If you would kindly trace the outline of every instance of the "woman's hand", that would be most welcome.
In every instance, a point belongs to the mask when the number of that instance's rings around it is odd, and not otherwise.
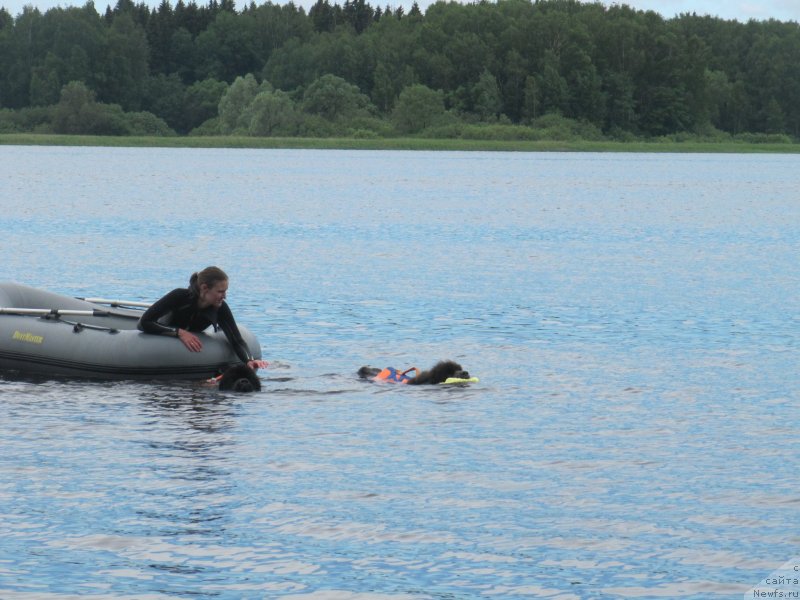
[[[200,352],[202,349],[202,343],[198,337],[189,331],[182,329],[177,329],[177,336],[187,349],[192,352]]]
[[[262,360],[252,360],[247,362],[247,366],[254,370],[258,370],[260,368],[266,368],[270,365],[267,361]]]

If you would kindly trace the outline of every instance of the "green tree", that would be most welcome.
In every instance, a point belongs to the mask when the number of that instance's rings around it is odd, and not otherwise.
[[[331,34],[321,34],[314,39],[311,44],[316,70],[314,79],[323,74],[334,74],[352,83],[358,84],[362,71],[366,70],[359,41],[352,29],[343,26]]]
[[[371,97],[373,102],[381,112],[388,113],[393,106],[396,95],[394,80],[390,75],[389,70],[382,61],[375,68],[372,79],[373,83]]]
[[[692,110],[689,82],[684,77],[688,69],[686,62],[688,59],[684,40],[668,27],[660,16],[647,14],[646,19],[648,37],[643,41],[646,60],[644,67],[636,76],[638,125],[645,134],[652,135],[664,135],[680,131],[692,130],[694,123],[694,114]]]
[[[13,25],[13,18],[6,8],[2,7],[0,10],[0,31],[9,28]]]
[[[48,106],[56,103],[60,96],[62,84],[60,82],[59,72],[64,70],[61,61],[49,51],[43,64],[33,68],[31,76],[30,91],[30,104],[33,106]]]
[[[485,121],[492,120],[498,117],[502,109],[502,100],[499,87],[496,78],[485,68],[478,81],[472,88],[474,103],[474,112],[478,115],[480,119]]]
[[[162,119],[172,128],[183,133],[188,131],[185,120],[186,88],[178,75],[174,74],[166,75],[160,72],[157,76],[148,78],[146,85],[146,91],[143,101],[143,108]]]
[[[554,51],[549,50],[545,52],[542,70],[536,77],[536,90],[541,113],[564,113],[567,107],[570,92],[568,84],[560,72],[558,58]]]
[[[46,12],[37,28],[35,38],[39,39],[34,45],[31,90],[31,102],[37,104],[53,104],[58,101],[61,86],[70,81],[84,81],[92,87],[96,85],[96,64],[104,53],[104,45],[108,36],[108,32],[91,3],[87,3],[83,8],[52,9]],[[49,82],[43,89],[42,82]]]
[[[69,134],[120,135],[128,135],[129,129],[125,123],[124,113],[119,105],[107,105],[96,102],[94,93],[81,82],[71,82],[62,89],[61,98],[55,108],[53,115],[53,129],[56,133]]]
[[[161,0],[157,8],[152,13],[146,24],[146,30],[150,53],[150,71],[154,73],[161,73],[165,74],[171,72],[172,61],[171,56],[171,45],[173,34],[176,29],[173,11],[169,0]]]
[[[233,132],[238,128],[247,125],[240,119],[259,92],[259,85],[252,73],[242,77],[237,77],[220,100],[218,109],[220,121],[220,128],[222,133],[229,134]]]
[[[20,108],[30,105],[30,86],[33,67],[36,59],[39,55],[36,47],[43,18],[40,12],[31,5],[26,5],[21,14],[17,16],[10,31],[6,27],[2,32],[5,46],[0,54],[0,72],[2,72],[2,83],[0,83],[0,105],[13,108]]]
[[[123,118],[127,131],[127,135],[146,136],[171,136],[176,133],[161,119],[149,112],[144,111],[142,112],[136,112],[126,113]]]
[[[263,91],[258,94],[244,113],[244,117],[248,124],[247,131],[249,135],[262,137],[281,136],[291,136],[296,134],[299,121],[297,111],[289,95],[281,90],[274,91]]]
[[[368,97],[361,92],[358,87],[349,83],[342,78],[331,74],[326,74],[314,81],[304,92],[302,106],[304,111],[313,114],[317,114],[331,121],[345,120],[360,114],[366,114],[371,104]]]
[[[733,86],[729,79],[727,74],[723,71],[713,70],[707,69],[705,74],[706,80],[706,86],[708,97],[708,118],[710,123],[715,127],[719,129],[728,130],[731,122],[731,112],[733,96]]]
[[[614,72],[609,72],[604,79],[604,91],[607,97],[606,120],[606,130],[613,130],[634,131],[636,127],[636,103],[634,97],[636,89],[634,83],[626,73]]]
[[[522,116],[525,94],[525,83],[528,69],[527,62],[516,49],[511,49],[506,53],[506,57],[502,64],[498,77],[503,105],[501,111],[514,121],[519,122]]]
[[[314,42],[304,43],[298,39],[289,39],[286,44],[272,53],[261,73],[262,79],[272,82],[278,89],[291,90],[303,87],[311,83],[319,74],[319,69],[316,59],[316,53],[314,47]]]
[[[364,0],[345,0],[344,6],[342,11],[342,15],[347,23],[351,25],[358,34],[362,33],[372,22],[374,18],[374,11],[370,5]]]
[[[338,20],[342,19],[340,6],[332,7],[328,0],[317,0],[315,4],[309,9],[309,17],[313,24],[314,30],[318,32],[331,32],[335,29]]]
[[[182,132],[188,132],[198,127],[205,122],[217,116],[220,102],[228,87],[227,83],[212,79],[208,79],[196,82],[187,88],[185,96],[185,108]]]
[[[744,82],[740,81],[733,82],[731,104],[729,111],[730,119],[730,125],[728,131],[735,134],[748,131],[750,115],[753,111],[753,101],[747,92],[747,88]]]
[[[198,56],[198,76],[205,78],[211,77],[224,81],[232,81],[243,74],[260,72],[264,64],[263,59],[252,50],[258,44],[255,20],[249,15],[241,15],[225,10],[220,12],[212,24],[197,37],[196,44]]]
[[[142,28],[127,15],[122,15],[115,18],[108,33],[107,44],[103,55],[99,60],[100,68],[95,80],[98,99],[102,101],[119,103],[125,110],[139,110],[144,96],[148,74],[148,48],[147,39]]]
[[[769,100],[764,110],[763,120],[765,124],[765,132],[774,134],[781,133],[785,130],[785,114],[777,101],[774,97]]]
[[[525,123],[529,123],[538,117],[542,114],[541,107],[539,100],[540,95],[539,92],[537,77],[530,75],[525,79],[524,92],[524,99],[521,113]]]
[[[434,124],[444,115],[445,111],[443,93],[439,90],[433,90],[422,84],[415,84],[406,88],[400,93],[392,114],[392,120],[398,132],[410,134],[417,133]]]
[[[604,122],[606,106],[606,99],[602,89],[602,80],[589,54],[580,47],[571,46],[566,54],[567,66],[565,80],[569,89],[565,113],[572,118],[593,122],[601,126]]]
[[[195,58],[196,54],[194,41],[190,32],[183,27],[180,27],[173,32],[170,42],[169,59],[169,72],[177,74],[185,84],[189,84],[193,82],[197,65]]]
[[[84,133],[91,129],[94,116],[95,94],[82,82],[70,82],[61,89],[61,97],[54,113],[53,128],[56,133],[73,134]]]

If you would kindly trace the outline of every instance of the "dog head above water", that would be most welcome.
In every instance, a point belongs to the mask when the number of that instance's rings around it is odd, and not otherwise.
[[[229,368],[223,374],[219,381],[219,391],[230,391],[244,393],[252,392],[261,390],[261,384],[259,379],[254,370],[243,364],[239,364]]]
[[[469,373],[461,367],[461,365],[453,361],[447,361],[440,361],[429,370],[420,372],[417,376],[411,379],[408,383],[412,385],[431,384],[440,384],[451,378],[470,379]]]

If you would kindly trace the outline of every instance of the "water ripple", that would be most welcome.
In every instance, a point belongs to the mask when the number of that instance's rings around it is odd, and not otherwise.
[[[4,190],[0,243],[2,277],[71,294],[151,300],[207,263],[220,263],[231,275],[229,301],[239,320],[257,333],[271,367],[262,373],[262,392],[249,395],[224,394],[191,382],[103,382],[34,380],[0,374],[0,597],[9,599],[136,598],[279,598],[341,600],[504,598],[738,598],[796,553],[798,438],[798,306],[796,156],[522,154],[52,148],[0,148]],[[360,365],[426,368],[444,357],[460,361],[480,382],[466,387],[390,386],[357,380]]]

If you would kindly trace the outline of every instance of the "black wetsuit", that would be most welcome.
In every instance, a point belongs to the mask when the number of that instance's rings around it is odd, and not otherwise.
[[[139,320],[138,329],[146,333],[177,336],[178,328],[193,332],[202,332],[210,326],[222,330],[238,357],[245,363],[254,359],[235,322],[232,312],[225,302],[218,308],[211,306],[201,309],[197,305],[197,296],[187,288],[176,288],[149,307]]]

